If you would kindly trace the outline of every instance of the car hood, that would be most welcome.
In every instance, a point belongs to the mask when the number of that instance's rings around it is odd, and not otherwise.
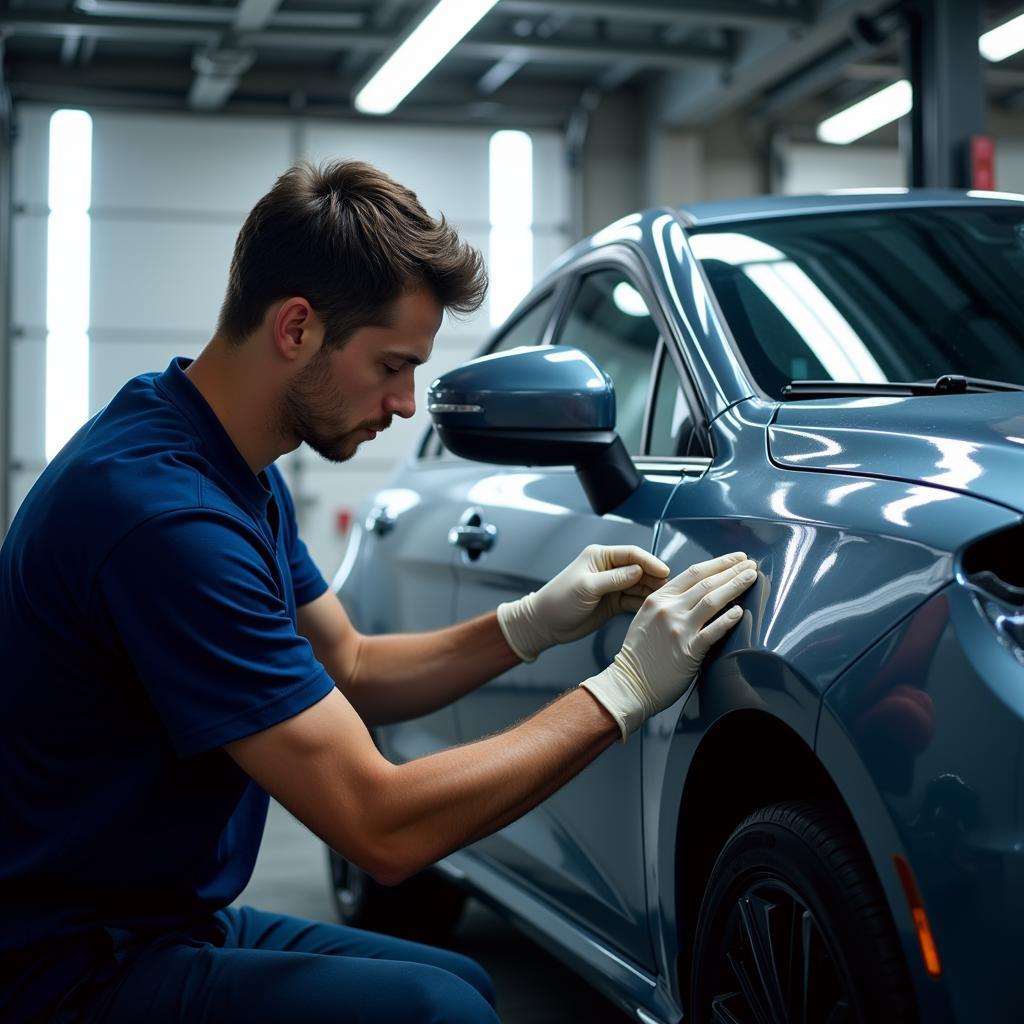
[[[874,397],[804,401],[779,406],[770,426],[768,443],[771,459],[784,468],[822,471],[896,479],[943,488],[983,498],[1020,511],[1024,509],[1024,392],[911,397]]]

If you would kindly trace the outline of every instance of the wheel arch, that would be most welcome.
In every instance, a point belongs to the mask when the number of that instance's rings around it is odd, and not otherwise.
[[[680,800],[674,845],[675,909],[679,943],[677,965],[681,994],[689,991],[692,953],[700,903],[715,859],[736,824],[759,807],[788,799],[830,799],[850,815],[838,788],[807,742],[791,727],[770,713],[753,709],[740,709],[720,719],[706,734],[691,760]]]

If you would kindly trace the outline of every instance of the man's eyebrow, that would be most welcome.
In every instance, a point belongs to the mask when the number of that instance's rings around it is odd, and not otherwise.
[[[415,366],[422,365],[425,361],[417,355],[411,353],[395,351],[389,351],[382,354],[386,357],[401,359]]]

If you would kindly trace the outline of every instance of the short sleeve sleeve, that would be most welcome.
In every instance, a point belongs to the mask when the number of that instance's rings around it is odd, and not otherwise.
[[[333,683],[305,639],[296,633],[271,556],[252,528],[227,513],[194,509],[160,515],[139,526],[116,546],[98,572],[93,602],[99,622],[126,656],[160,716],[179,755],[190,756],[265,729],[309,707],[330,692]]]
[[[282,536],[285,542],[293,583],[296,605],[300,607],[316,599],[329,588],[321,573],[309,554],[307,547],[299,535],[292,495],[281,473],[275,465],[272,469],[274,476],[274,488],[283,517],[282,524]]]

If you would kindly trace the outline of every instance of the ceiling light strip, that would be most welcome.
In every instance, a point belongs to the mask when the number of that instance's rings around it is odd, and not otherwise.
[[[362,113],[380,115],[391,113],[398,105],[465,36],[495,4],[498,0],[440,0],[436,5],[357,92],[353,105]]]
[[[848,144],[909,113],[913,105],[913,91],[909,80],[900,80],[826,119],[818,125],[817,136],[820,141],[832,144]]]

